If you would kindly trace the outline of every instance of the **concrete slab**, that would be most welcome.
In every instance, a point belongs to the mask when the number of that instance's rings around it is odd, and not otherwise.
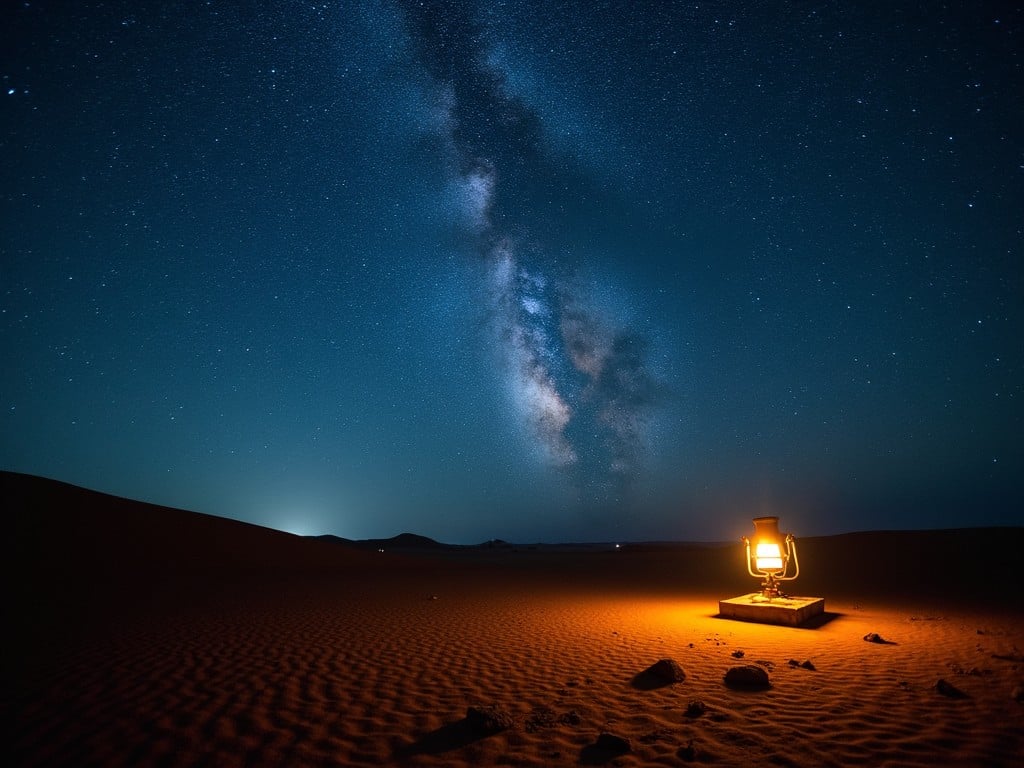
[[[719,601],[719,615],[726,618],[797,627],[814,617],[824,613],[824,598],[787,596],[768,599],[758,592]]]

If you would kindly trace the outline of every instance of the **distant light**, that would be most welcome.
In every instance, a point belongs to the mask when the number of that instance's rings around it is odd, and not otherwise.
[[[267,523],[272,527],[290,534],[303,537],[315,535],[320,532],[314,519],[308,514],[297,511],[292,511],[278,515],[276,520]]]

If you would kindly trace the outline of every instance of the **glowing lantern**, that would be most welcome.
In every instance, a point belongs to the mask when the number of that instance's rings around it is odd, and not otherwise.
[[[779,587],[780,582],[793,580],[800,574],[794,537],[790,534],[780,534],[776,516],[754,518],[755,531],[752,539],[742,537],[745,547],[748,573],[755,578],[763,579],[761,591],[719,601],[719,616],[725,618],[798,627],[824,614],[824,597],[796,597],[783,594]],[[795,572],[788,575],[791,563]]]
[[[763,578],[762,595],[769,599],[782,596],[778,582],[794,580],[799,574],[799,568],[795,540],[792,534],[780,534],[778,526],[778,517],[774,516],[754,518],[755,532],[752,540],[746,537],[742,539],[745,544],[748,573],[755,578]],[[787,575],[791,560],[796,571],[791,575]]]

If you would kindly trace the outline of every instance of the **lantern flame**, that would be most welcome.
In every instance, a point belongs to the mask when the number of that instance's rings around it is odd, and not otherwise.
[[[756,548],[755,559],[756,569],[760,571],[780,571],[784,569],[783,561],[779,545],[776,543],[757,543]]]

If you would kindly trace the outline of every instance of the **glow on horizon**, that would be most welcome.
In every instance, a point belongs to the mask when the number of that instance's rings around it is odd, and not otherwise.
[[[306,511],[295,510],[281,513],[276,517],[268,516],[267,526],[297,536],[315,536],[324,533],[322,520],[323,516]]]

